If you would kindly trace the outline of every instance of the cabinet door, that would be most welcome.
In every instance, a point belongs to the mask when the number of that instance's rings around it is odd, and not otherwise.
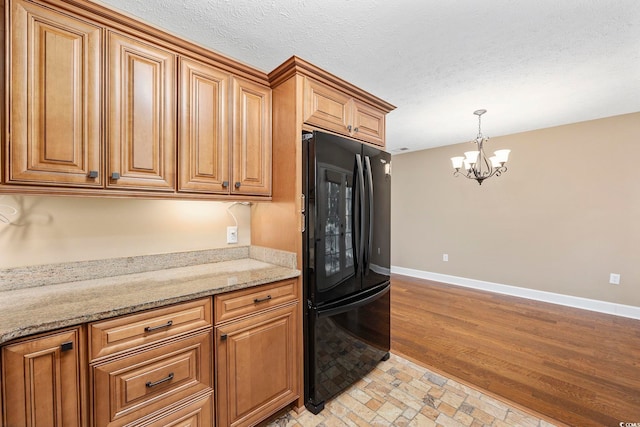
[[[385,116],[384,112],[354,99],[353,122],[353,136],[358,139],[384,147],[385,143]]]
[[[58,427],[67,427],[84,425],[82,411],[85,392],[82,382],[84,361],[82,360],[78,328],[57,333],[5,346],[2,350],[2,362],[4,425],[9,426]]]
[[[109,96],[108,113],[108,149],[109,157],[107,186],[111,188],[144,189],[172,191],[175,187],[175,165],[176,77],[176,58],[174,54],[160,48],[117,33],[110,32],[108,43],[108,80],[107,89]]]
[[[225,324],[216,328],[217,347],[216,351],[217,371],[217,382],[216,386],[218,426],[244,426],[253,425],[271,415],[297,398],[296,374],[297,366],[295,339],[297,332],[297,303],[279,309]]]
[[[102,186],[100,121],[101,105],[101,57],[102,29],[91,24],[24,1],[11,1],[10,32],[10,119],[9,162],[8,181],[44,185],[62,185],[91,187]]]
[[[309,124],[313,125],[345,135],[349,135],[352,128],[351,123],[352,98],[336,90],[322,84],[305,76],[304,83],[304,121]]]
[[[271,90],[267,87],[238,78],[233,78],[233,136],[232,147],[233,183],[232,194],[271,195],[271,165],[272,159],[271,130]]]
[[[210,66],[185,58],[180,58],[179,131],[179,191],[229,193],[229,157],[228,92],[229,75]]]

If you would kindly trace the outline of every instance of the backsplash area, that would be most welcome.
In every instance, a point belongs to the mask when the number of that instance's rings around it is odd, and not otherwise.
[[[0,203],[13,207],[18,213],[7,217],[11,222],[0,222],[0,269],[46,264],[132,257],[154,254],[167,254],[246,246],[251,245],[250,216],[250,207],[229,202],[203,201],[130,199],[61,196],[56,197],[13,195],[4,195]],[[238,226],[238,244],[226,244],[226,227],[236,225],[234,216]]]

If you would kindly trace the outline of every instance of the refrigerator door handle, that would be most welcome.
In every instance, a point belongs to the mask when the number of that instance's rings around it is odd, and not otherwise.
[[[369,272],[370,259],[372,252],[372,246],[374,227],[374,205],[374,192],[372,174],[371,165],[369,156],[365,156],[365,167],[367,171],[368,184],[369,192],[369,232],[367,237],[368,241],[368,245],[366,247],[365,257],[364,258],[365,272]]]
[[[358,251],[357,258],[358,266],[361,266],[363,261],[364,247],[364,231],[365,224],[364,219],[364,175],[362,159],[360,154],[356,154],[356,164],[358,184],[359,202],[359,232],[358,245],[359,249]]]
[[[350,311],[362,306],[366,305],[377,299],[381,297],[390,291],[391,287],[390,283],[388,283],[376,292],[372,294],[368,295],[361,299],[356,300],[343,305],[339,305],[331,307],[323,308],[316,309],[316,317],[321,318],[334,316],[338,314]]]

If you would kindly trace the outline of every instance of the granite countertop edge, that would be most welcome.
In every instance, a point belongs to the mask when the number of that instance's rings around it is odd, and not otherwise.
[[[50,331],[169,305],[297,277],[302,273],[298,270],[248,258],[192,266],[180,267],[66,283],[0,292],[0,345],[15,339]]]

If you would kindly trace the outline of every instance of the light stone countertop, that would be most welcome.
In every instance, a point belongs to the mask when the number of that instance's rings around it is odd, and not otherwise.
[[[0,344],[19,337],[135,312],[221,293],[300,276],[298,270],[247,257],[247,258],[165,269],[78,281],[17,289],[0,292]]]

